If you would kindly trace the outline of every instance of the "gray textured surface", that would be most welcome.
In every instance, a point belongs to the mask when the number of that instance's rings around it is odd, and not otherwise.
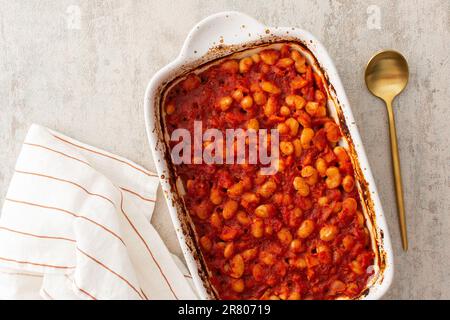
[[[373,29],[374,8],[364,1],[104,1],[91,0],[19,1],[0,0],[0,199],[4,198],[23,139],[29,125],[34,122],[53,128],[82,141],[127,157],[151,169],[153,164],[144,129],[142,102],[146,84],[155,71],[175,58],[189,29],[198,21],[212,13],[225,10],[241,10],[269,25],[300,26],[314,33],[327,48],[337,67],[347,91],[368,155],[391,231],[396,260],[395,281],[385,299],[450,298],[450,148],[448,144],[450,129],[448,90],[450,79],[450,1],[370,1],[381,10],[380,29]],[[395,103],[411,251],[402,253],[398,229],[389,153],[387,118],[383,104],[366,91],[362,76],[365,63],[374,52],[383,48],[394,48],[404,53],[410,64],[410,85]],[[172,251],[180,253],[162,198],[158,204],[154,223]],[[73,19],[77,6],[80,10],[81,21],[79,30]]]

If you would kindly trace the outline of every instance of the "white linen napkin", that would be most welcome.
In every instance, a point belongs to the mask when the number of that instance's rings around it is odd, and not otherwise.
[[[32,125],[25,139],[4,204],[0,220],[0,299],[197,299],[186,269],[179,261],[175,261],[150,222],[155,203],[158,184],[157,175],[126,159],[84,144],[61,134],[37,125]]]

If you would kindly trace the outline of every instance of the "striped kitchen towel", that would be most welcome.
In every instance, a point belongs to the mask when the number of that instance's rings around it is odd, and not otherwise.
[[[185,267],[174,259],[150,222],[155,203],[158,184],[157,175],[123,158],[95,148],[38,125],[32,125],[27,135],[17,162],[14,175],[7,193],[0,219],[0,299],[195,299],[196,295]]]

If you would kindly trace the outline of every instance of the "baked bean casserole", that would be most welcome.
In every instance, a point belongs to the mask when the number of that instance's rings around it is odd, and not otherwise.
[[[337,144],[342,136],[340,126],[329,116],[327,108],[328,94],[320,76],[293,45],[286,43],[277,49],[262,48],[238,59],[227,58],[216,62],[197,72],[192,72],[169,89],[164,100],[164,125],[169,136],[178,128],[188,129],[193,135],[194,121],[203,121],[203,130],[214,128],[224,132],[230,128],[241,128],[245,130],[277,129],[279,136],[279,156],[276,175],[262,175],[258,164],[184,164],[174,165],[177,177],[181,179],[185,191],[183,201],[192,219],[197,239],[213,287],[219,299],[281,299],[285,300],[355,298],[363,293],[372,274],[375,256],[355,180],[355,174],[350,157],[345,148]],[[172,149],[176,143],[171,141],[169,145]]]

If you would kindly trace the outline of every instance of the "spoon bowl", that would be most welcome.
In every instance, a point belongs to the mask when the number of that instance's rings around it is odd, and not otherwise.
[[[401,233],[403,250],[407,251],[408,246],[407,232],[402,184],[399,156],[394,114],[392,104],[395,97],[402,92],[408,83],[409,73],[408,65],[405,58],[398,52],[390,50],[386,50],[378,53],[369,60],[365,73],[365,79],[368,90],[374,95],[385,101],[388,114],[390,134],[392,164],[395,180],[395,187],[397,204],[397,208]]]
[[[366,84],[370,92],[385,101],[391,101],[400,93],[401,93],[408,83],[409,73],[408,65],[406,59],[400,53],[390,50],[383,51],[375,55],[368,63],[365,73]]]

